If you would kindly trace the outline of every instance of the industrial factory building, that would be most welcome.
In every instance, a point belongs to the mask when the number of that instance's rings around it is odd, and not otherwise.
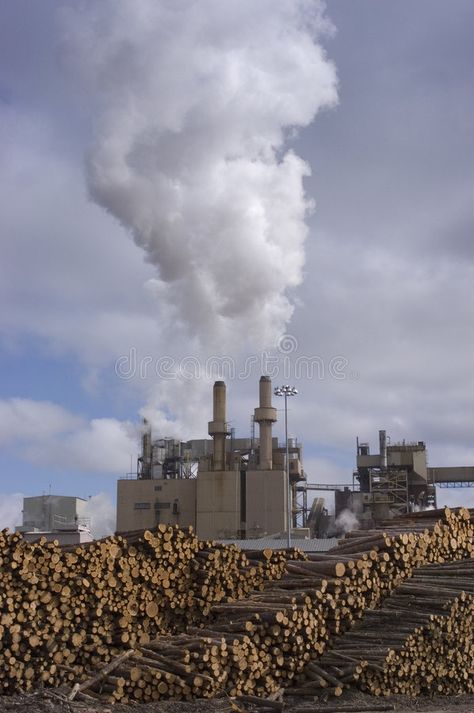
[[[333,523],[344,510],[350,510],[362,527],[370,528],[379,522],[409,512],[436,506],[436,486],[474,486],[474,467],[438,468],[428,467],[426,447],[424,441],[391,443],[384,430],[379,431],[379,453],[371,453],[369,443],[357,441],[357,461],[351,484],[308,483],[302,464],[302,446],[294,439],[288,439],[289,488],[286,470],[286,443],[280,446],[272,431],[278,415],[272,404],[272,385],[269,377],[263,375],[260,380],[259,404],[253,413],[251,438],[237,438],[227,422],[226,409],[226,387],[223,381],[215,382],[213,390],[213,416],[208,425],[209,438],[184,442],[173,439],[153,439],[149,426],[145,424],[136,473],[118,481],[117,510],[117,531],[122,532],[155,527],[159,523],[192,527],[202,539],[231,540],[278,537],[288,532],[288,519],[293,534],[300,537],[332,537],[339,532]],[[330,515],[321,494],[323,490],[335,492],[335,515]],[[259,438],[254,435],[255,423],[259,428]]]
[[[183,527],[192,526],[201,539],[229,539],[258,537],[288,531],[288,487],[286,473],[286,446],[278,446],[278,439],[273,437],[272,429],[277,419],[276,409],[272,405],[272,385],[269,377],[262,375],[259,386],[259,404],[254,413],[254,423],[259,425],[259,438],[236,439],[227,422],[226,409],[226,387],[223,381],[215,382],[213,390],[213,417],[207,428],[212,440],[195,440],[184,442],[169,439],[153,440],[148,427],[143,435],[142,451],[136,477],[118,480],[117,509],[117,530],[121,532],[153,527],[158,523],[177,524]],[[292,438],[288,447],[289,459],[290,489],[293,495],[297,484],[305,480],[302,464],[302,447]],[[297,520],[292,509],[293,526]]]
[[[26,540],[32,541],[37,540],[41,537],[49,541],[57,540],[63,545],[71,545],[92,541],[90,518],[84,516],[87,500],[76,497],[49,494],[23,498],[22,524],[15,528],[17,532],[21,532]]]
[[[371,454],[369,442],[360,443],[357,438],[357,457],[352,488],[348,487],[336,490],[335,497],[335,509],[336,519],[343,510],[348,509],[356,515],[361,525],[369,527],[373,524],[398,515],[436,507],[436,487],[474,487],[474,467],[428,467],[426,444],[422,441],[409,442],[405,441],[391,443],[385,430],[379,430],[379,453]]]

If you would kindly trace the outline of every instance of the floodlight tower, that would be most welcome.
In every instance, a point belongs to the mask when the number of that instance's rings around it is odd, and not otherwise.
[[[299,394],[297,390],[294,386],[284,385],[283,386],[274,388],[274,394],[277,396],[284,396],[285,400],[285,433],[286,455],[286,467],[287,489],[287,545],[289,549],[291,546],[291,536],[292,514],[292,497],[290,481],[289,454],[288,429],[287,422],[287,405],[288,397]]]

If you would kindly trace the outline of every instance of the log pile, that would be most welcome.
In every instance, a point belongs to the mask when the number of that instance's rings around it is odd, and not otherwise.
[[[0,596],[5,643],[0,651],[0,685],[5,692],[34,687],[41,681],[50,686],[68,685],[73,696],[120,702],[211,697],[224,690],[229,696],[270,696],[296,682],[291,694],[313,695],[321,691],[341,694],[349,668],[340,666],[343,676],[322,668],[319,659],[334,637],[347,631],[367,613],[368,617],[399,585],[408,586],[414,571],[427,565],[437,567],[445,562],[460,563],[474,556],[474,519],[472,513],[464,509],[454,512],[447,510],[423,521],[391,523],[382,531],[349,533],[334,552],[309,555],[306,559],[296,553],[249,552],[245,555],[236,548],[198,542],[195,537],[174,528],[160,528],[157,532],[134,533],[63,552],[53,544],[28,545],[14,535],[2,534],[4,555]],[[353,664],[351,655],[345,664]]]
[[[0,532],[0,692],[10,693],[20,689],[29,690],[41,683],[51,687],[82,677],[88,671],[107,663],[127,648],[146,643],[160,635],[182,631],[188,624],[199,625],[208,617],[211,606],[217,602],[242,598],[251,590],[262,587],[265,579],[282,577],[287,559],[302,556],[295,552],[261,552],[251,560],[236,547],[200,541],[191,532],[160,525],[155,532],[128,533],[75,547],[60,548],[57,543],[49,543],[43,538],[34,543],[26,542],[19,533]]]
[[[373,611],[383,598],[410,576],[415,568],[430,562],[462,560],[472,555],[473,524],[468,510],[460,510],[457,514],[446,510],[442,519],[412,536],[404,532],[358,534],[344,540],[343,552],[310,555],[307,561],[287,561],[285,577],[277,581],[266,581],[261,592],[254,592],[244,600],[212,605],[206,628],[189,627],[179,640],[159,637],[146,647],[147,651],[139,650],[134,660],[121,669],[120,680],[108,680],[106,689],[98,682],[82,692],[101,696],[107,701],[149,700],[214,696],[219,690],[236,697],[273,695],[283,687],[291,694],[313,695],[324,687],[324,693],[341,694],[345,683],[325,672],[324,683],[321,669],[315,661],[325,650],[332,637],[345,631],[367,611]],[[181,677],[173,678],[173,688],[155,685],[165,673],[176,675],[176,665],[186,667]],[[150,650],[161,656],[159,663],[149,655]],[[298,686],[288,688],[294,679]]]
[[[403,583],[391,597],[387,598],[379,610],[366,610],[362,623],[340,638],[331,649],[326,651],[316,665],[309,664],[301,681],[302,688],[313,695],[324,695],[333,686],[339,689],[355,685],[374,695],[406,694],[411,696],[468,693],[474,693],[474,559],[424,566],[416,571],[411,579]]]
[[[376,695],[399,693],[415,697],[422,695],[454,695],[466,693],[474,693],[474,641],[473,637],[474,619],[474,595],[462,595],[448,605],[446,615],[434,615],[429,624],[418,629],[408,637],[402,649],[398,651],[391,649],[383,663],[381,672],[375,671],[362,672],[361,687]]]
[[[292,562],[287,564],[287,571],[302,574],[311,570],[320,572],[321,577],[334,577],[326,580],[327,589],[334,594],[335,603],[330,626],[331,634],[341,634],[361,618],[366,610],[375,608],[420,567],[424,565],[455,561],[474,556],[474,510],[460,508],[455,512],[447,508],[442,511],[431,511],[416,514],[409,522],[403,517],[392,522],[383,531],[377,530],[372,531],[360,530],[350,532],[339,542],[339,546],[324,554],[309,555],[310,562]]]

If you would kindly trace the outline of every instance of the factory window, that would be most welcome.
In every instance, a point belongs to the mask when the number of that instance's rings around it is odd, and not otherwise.
[[[154,490],[156,491],[160,491],[162,490],[162,486],[160,485],[156,486],[154,486]]]
[[[151,503],[149,502],[136,502],[134,505],[134,509],[136,510],[149,509],[151,508]]]
[[[168,509],[171,507],[171,503],[161,502],[156,501],[155,504],[155,510],[164,509]]]

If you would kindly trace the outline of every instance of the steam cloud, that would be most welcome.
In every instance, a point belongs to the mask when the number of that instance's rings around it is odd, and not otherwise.
[[[337,529],[343,533],[345,533],[358,528],[359,526],[359,522],[357,518],[353,512],[348,509],[344,509],[337,517],[335,523]]]
[[[20,493],[16,493],[8,494],[0,493],[0,529],[7,528],[14,532],[15,526],[22,524],[22,517],[23,495]]]
[[[115,506],[108,494],[102,492],[90,497],[85,505],[82,515],[91,519],[91,530],[93,537],[97,539],[108,536],[114,533],[115,529]]]
[[[301,283],[307,225],[304,221],[312,205],[305,195],[302,179],[310,173],[308,164],[287,147],[296,128],[308,126],[320,109],[337,103],[336,71],[317,40],[330,28],[318,0],[104,0],[68,10],[65,19],[67,31],[66,49],[80,69],[95,122],[96,138],[86,161],[90,195],[132,232],[134,239],[158,271],[152,286],[161,307],[162,329],[168,319],[209,348],[229,346],[246,340],[254,348],[274,343],[294,311],[287,291]]]

